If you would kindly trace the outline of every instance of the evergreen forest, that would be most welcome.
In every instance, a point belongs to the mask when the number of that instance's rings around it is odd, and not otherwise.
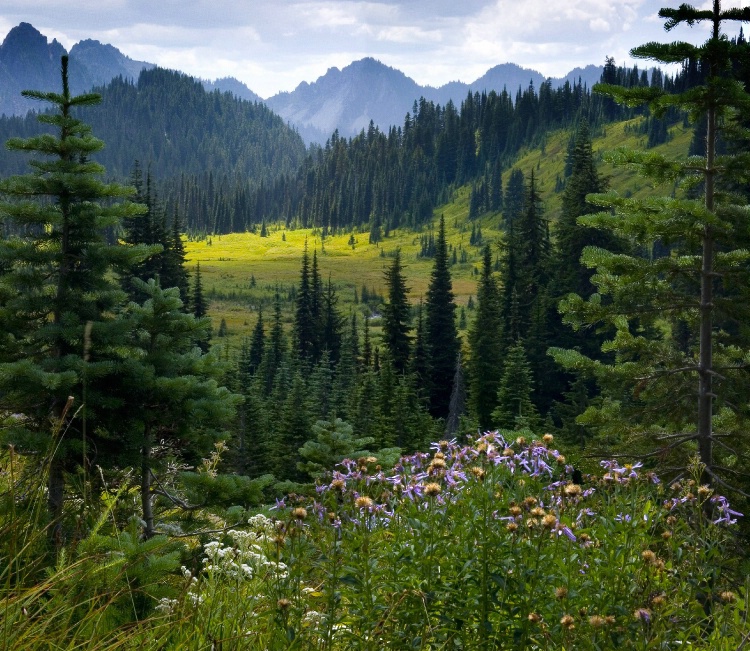
[[[62,56],[59,91],[24,91],[41,109],[0,123],[0,354],[0,649],[672,649],[740,649],[750,645],[748,541],[750,366],[750,48],[742,30],[750,9],[727,9],[715,0],[709,10],[683,6],[659,11],[668,33],[703,23],[712,29],[704,45],[647,42],[630,53],[645,66],[626,68],[607,57],[601,82],[469,94],[459,107],[417,99],[401,125],[382,131],[374,125],[348,140],[334,132],[323,147],[311,146],[265,106],[212,91],[184,74],[155,68],[80,95],[70,94],[68,56]]]

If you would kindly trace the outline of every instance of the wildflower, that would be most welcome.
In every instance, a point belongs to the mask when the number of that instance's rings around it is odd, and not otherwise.
[[[470,472],[479,480],[483,480],[485,475],[485,470],[482,468],[478,466],[475,466],[471,467]]]
[[[532,623],[538,623],[542,620],[541,615],[535,612],[533,612],[528,614],[528,620]]]
[[[565,629],[571,630],[575,627],[574,623],[574,619],[571,615],[567,614],[560,619],[560,623]]]
[[[291,605],[291,601],[285,598],[280,598],[277,602],[277,606],[282,610],[287,610]]]
[[[506,447],[503,451],[503,456],[507,457],[511,457],[515,456],[515,454],[511,447]]]
[[[546,513],[544,509],[540,507],[534,507],[530,512],[531,515],[535,517],[543,517],[547,514]]]
[[[345,481],[342,479],[335,479],[330,483],[330,488],[331,488],[338,491],[343,491],[345,486]]]
[[[434,497],[440,494],[441,490],[442,490],[439,484],[433,482],[426,485],[424,490],[426,495],[430,497]]]
[[[701,485],[698,490],[698,495],[701,497],[705,498],[710,496],[713,492],[713,490],[707,485]]]
[[[564,465],[566,461],[566,459],[564,455],[557,455],[556,458],[556,462],[559,464]]]
[[[435,474],[445,470],[447,465],[444,458],[434,458],[429,465],[427,470],[428,474]]]
[[[569,484],[565,486],[564,490],[565,496],[572,497],[580,495],[582,491],[581,486],[577,484]]]
[[[374,504],[372,499],[366,496],[358,496],[355,501],[355,505],[357,508],[371,510]]]
[[[301,521],[307,518],[308,513],[306,509],[302,507],[296,507],[292,512],[292,516],[296,519]]]
[[[634,611],[634,617],[639,620],[647,624],[651,622],[651,614],[650,610],[643,608],[639,608]]]
[[[615,623],[615,616],[611,615],[609,615],[605,617],[605,620],[608,625],[611,625]]]
[[[537,504],[538,500],[534,497],[530,496],[525,498],[523,504],[527,507],[531,507]]]
[[[732,603],[736,601],[736,595],[731,591],[723,591],[720,595],[721,601],[725,603]]]
[[[509,508],[509,512],[512,516],[516,517],[522,514],[522,509],[519,507],[514,505]]]
[[[726,497],[719,495],[715,495],[710,498],[711,503],[715,504],[718,512],[719,512],[719,517],[713,521],[713,524],[725,524],[729,525],[737,523],[736,517],[742,517],[742,514],[731,509]],[[732,516],[737,516],[734,518],[730,517]]]
[[[667,530],[662,533],[661,536],[664,540],[669,540],[672,536],[672,532]]]
[[[564,587],[558,587],[555,591],[555,595],[557,599],[564,599],[568,594],[568,590],[567,588],[563,586]]]
[[[557,520],[556,516],[552,514],[548,514],[543,517],[542,522],[543,526],[547,528],[553,528],[557,524]]]
[[[548,433],[543,436],[543,439],[544,443],[549,444],[553,442],[554,438],[555,437],[551,434]]]
[[[651,597],[651,605],[657,608],[665,604],[666,602],[666,595],[663,593],[657,594]]]
[[[516,444],[519,444],[517,445],[522,446],[526,444],[526,439],[523,437],[518,437],[516,440]]]
[[[607,622],[605,618],[598,615],[593,615],[589,617],[589,624],[594,628],[600,628],[606,625]]]
[[[641,555],[643,560],[648,564],[651,565],[655,564],[657,556],[652,550],[648,550],[648,549],[643,551]]]
[[[518,528],[518,527],[517,523],[513,522],[509,522],[506,526],[506,530],[507,530],[512,533],[516,532]]]

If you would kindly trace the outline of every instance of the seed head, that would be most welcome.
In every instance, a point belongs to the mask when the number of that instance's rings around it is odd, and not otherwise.
[[[302,507],[296,507],[292,512],[292,516],[296,519],[300,521],[306,519],[308,514],[306,509]]]
[[[543,439],[544,443],[549,444],[553,442],[554,438],[555,437],[551,434],[548,433],[543,436]]]
[[[567,614],[560,619],[560,623],[565,629],[571,630],[575,627],[574,623],[574,619],[571,615]]]
[[[720,595],[720,599],[725,603],[732,603],[736,601],[736,594],[731,591],[723,591]]]
[[[589,624],[594,628],[600,628],[606,625],[606,619],[598,615],[593,615],[589,617]]]
[[[555,591],[555,595],[557,599],[564,599],[568,594],[568,590],[566,587],[562,586],[563,587],[558,587]]]
[[[440,494],[441,490],[441,487],[438,483],[433,482],[426,485],[424,490],[426,495],[430,497],[434,497]]]
[[[566,496],[571,497],[580,495],[582,491],[581,486],[577,484],[567,484],[564,488],[564,492]]]
[[[355,505],[357,508],[369,510],[373,507],[373,501],[370,497],[366,496],[361,496],[356,498]]]

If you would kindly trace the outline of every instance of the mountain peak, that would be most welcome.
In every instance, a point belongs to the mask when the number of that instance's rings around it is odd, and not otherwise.
[[[65,49],[56,39],[49,43],[47,37],[37,30],[31,23],[21,22],[18,26],[14,27],[9,31],[0,47],[0,59],[18,55],[30,52],[48,50],[50,54],[65,54]]]

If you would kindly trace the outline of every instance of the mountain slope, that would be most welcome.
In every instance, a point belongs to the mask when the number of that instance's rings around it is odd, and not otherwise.
[[[76,115],[91,125],[94,134],[105,142],[107,147],[95,156],[107,169],[109,175],[121,178],[129,176],[136,158],[160,180],[183,175],[213,175],[217,182],[224,177],[245,179],[248,183],[268,182],[283,173],[296,172],[306,153],[304,143],[297,133],[264,105],[241,100],[221,92],[206,92],[200,81],[177,72],[155,68],[141,71],[137,83],[118,77],[104,87],[94,89],[104,98],[100,106],[76,110]],[[43,129],[33,113],[23,117],[0,118],[0,143],[13,136],[30,137]],[[26,171],[25,156],[7,151],[0,155],[0,176]]]
[[[21,23],[9,32],[0,47],[0,114],[11,115],[22,115],[31,110],[40,108],[38,102],[21,97],[21,91],[28,89],[47,91],[58,91],[60,82],[60,57],[66,53],[65,49],[56,39],[51,42],[29,23]],[[70,52],[70,82],[72,93],[88,92],[94,85],[104,85],[117,76],[135,80],[142,69],[154,68],[152,64],[131,59],[112,46],[93,40],[86,40],[74,45]]]
[[[337,128],[343,137],[352,137],[368,127],[370,120],[383,131],[391,126],[403,124],[405,114],[412,111],[413,102],[421,97],[444,106],[451,100],[458,107],[469,93],[507,90],[513,98],[519,88],[526,89],[531,83],[536,89],[546,80],[539,72],[508,63],[495,66],[473,83],[451,82],[439,88],[421,86],[403,73],[372,58],[365,58],[340,69],[332,68],[312,84],[303,82],[292,92],[280,93],[266,100],[266,104],[275,112],[295,126],[306,141],[324,143]],[[560,87],[567,81],[586,84],[590,88],[601,76],[602,67],[590,65],[583,69],[578,68],[562,78],[551,80],[552,88]]]

